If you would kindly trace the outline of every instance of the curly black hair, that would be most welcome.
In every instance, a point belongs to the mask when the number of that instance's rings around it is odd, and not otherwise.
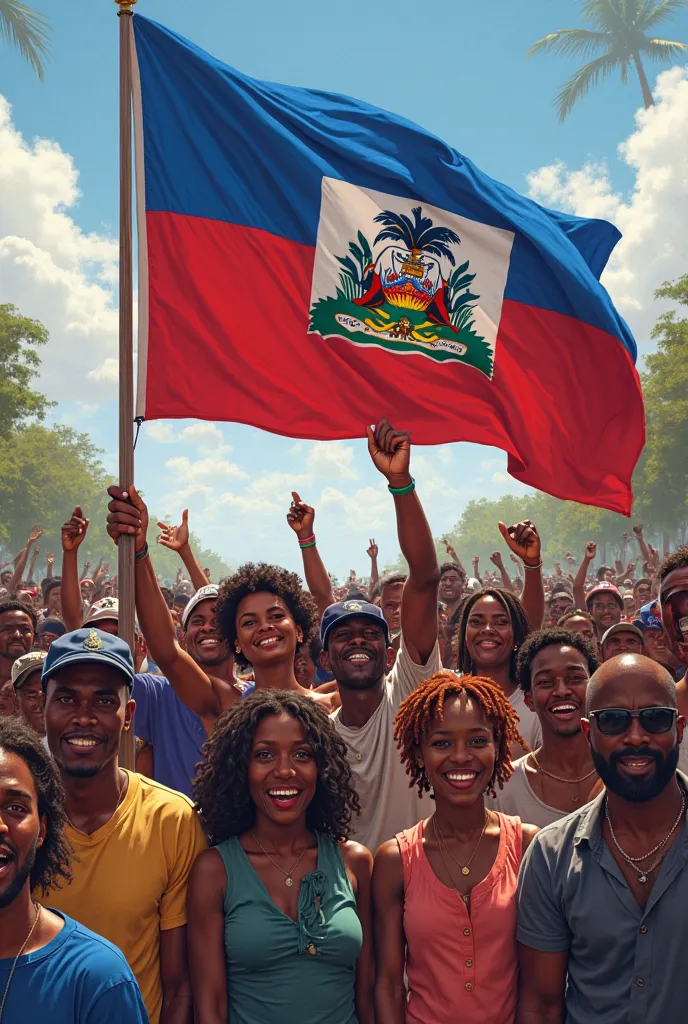
[[[519,687],[524,693],[531,692],[531,666],[536,655],[545,648],[551,646],[566,646],[575,648],[586,659],[590,677],[596,671],[600,663],[591,641],[578,631],[561,628],[548,628],[531,633],[526,639],[518,653],[517,662],[516,676]]]
[[[467,622],[472,608],[482,597],[491,596],[500,601],[511,619],[515,648],[512,652],[510,666],[510,676],[514,679],[516,672],[516,652],[521,646],[531,631],[531,626],[527,615],[518,597],[513,593],[497,587],[486,587],[481,590],[464,598],[456,612],[457,627],[453,643],[453,652],[457,659],[458,671],[468,675],[479,675],[479,670],[471,657],[465,639]]]
[[[681,545],[664,559],[657,572],[657,576],[661,583],[674,569],[681,568],[688,566],[688,545]]]
[[[36,632],[37,624],[37,615],[33,608],[15,599],[8,599],[0,604],[0,615],[12,611],[20,611],[27,615],[31,620],[34,632]]]
[[[563,614],[557,621],[556,626],[565,628],[565,624],[573,618],[584,618],[594,627],[595,623],[593,617],[585,610],[575,608]]]
[[[261,592],[273,593],[284,600],[297,626],[301,628],[304,642],[309,644],[317,634],[319,618],[316,602],[310,594],[304,590],[298,575],[278,566],[262,563],[246,563],[220,584],[216,612],[217,621],[221,633],[240,664],[249,664],[243,656],[236,654],[235,645],[237,634],[236,620],[239,603],[249,594]]]
[[[59,773],[54,761],[35,732],[18,717],[0,718],[0,749],[18,756],[30,769],[38,799],[38,816],[46,818],[46,835],[43,843],[36,851],[36,856],[30,879],[32,890],[39,889],[44,897],[51,890],[71,881],[72,877],[69,865],[73,852],[65,836],[65,828],[67,821],[65,810],[65,797]]]
[[[456,562],[444,562],[439,566],[440,578],[447,572],[452,571],[457,572],[465,585],[466,579],[466,573]]]
[[[255,808],[249,794],[249,758],[257,725],[266,716],[287,713],[304,725],[307,741],[312,745],[318,770],[318,779],[314,796],[306,812],[307,827],[340,842],[347,839],[352,816],[360,814],[359,798],[353,786],[346,745],[318,703],[310,697],[287,691],[263,689],[234,704],[219,717],[212,733],[203,747],[203,758],[198,766],[193,788],[196,808],[213,845],[252,829],[255,819]]]

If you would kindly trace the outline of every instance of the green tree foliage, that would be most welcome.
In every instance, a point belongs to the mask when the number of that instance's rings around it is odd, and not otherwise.
[[[533,43],[528,54],[529,59],[535,53],[553,52],[565,57],[589,57],[594,58],[576,71],[566,82],[555,100],[559,121],[563,122],[577,101],[586,95],[590,89],[615,72],[619,72],[622,82],[626,84],[630,67],[634,69],[639,79],[645,108],[653,106],[654,102],[645,71],[642,58],[664,62],[684,54],[688,49],[687,44],[656,37],[654,31],[688,3],[684,0],[581,0],[582,17],[591,27],[558,30]]]
[[[49,52],[49,41],[50,31],[47,20],[42,16],[18,0],[0,0],[0,36],[18,49],[22,56],[33,68],[42,82],[44,77],[44,64]]]
[[[637,481],[637,509],[645,521],[656,525],[671,535],[688,523],[688,447],[686,443],[686,426],[688,422],[688,317],[671,310],[660,316],[651,335],[657,342],[657,351],[645,358],[646,371],[642,375],[646,411],[647,437]],[[688,274],[673,283],[666,282],[656,293],[657,298],[670,299],[688,308]]]
[[[38,374],[40,359],[37,348],[47,343],[49,333],[40,322],[20,315],[16,307],[10,304],[0,304],[0,415],[0,438],[8,437],[10,432],[30,418],[41,420],[52,403],[41,394],[32,389],[31,384]]]

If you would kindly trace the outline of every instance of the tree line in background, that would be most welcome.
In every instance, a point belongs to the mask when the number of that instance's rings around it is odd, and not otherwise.
[[[48,342],[48,333],[41,323],[23,316],[10,304],[0,305],[0,557],[1,562],[7,561],[24,547],[33,524],[39,524],[45,532],[40,542],[39,566],[44,566],[47,552],[57,553],[56,574],[60,568],[60,529],[77,502],[94,525],[83,546],[83,559],[95,566],[100,559],[112,565],[111,575],[116,575],[116,550],[105,532],[107,498],[105,489],[114,482],[101,461],[102,451],[93,444],[88,434],[57,424],[47,427],[43,422],[53,403],[31,386],[40,366],[39,348]],[[202,566],[209,568],[212,579],[217,580],[231,572],[229,564],[215,553],[205,548],[192,532],[191,544]],[[151,550],[155,568],[162,578],[174,580],[180,562],[175,553],[156,544]]]

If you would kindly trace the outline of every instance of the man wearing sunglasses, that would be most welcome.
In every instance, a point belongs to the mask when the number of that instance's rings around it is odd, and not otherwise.
[[[686,1020],[685,985],[685,946],[688,941],[688,830],[686,826],[687,778],[676,770],[685,721],[678,713],[675,683],[664,667],[640,654],[623,654],[603,664],[591,678],[586,695],[586,717],[581,721],[595,765],[607,789],[588,805],[540,831],[524,856],[520,875],[518,933],[522,985],[516,1024],[673,1024]]]

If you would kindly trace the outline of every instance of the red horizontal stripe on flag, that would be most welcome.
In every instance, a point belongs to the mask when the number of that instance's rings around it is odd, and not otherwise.
[[[147,213],[150,302],[146,418],[196,418],[247,423],[286,436],[319,439],[362,437],[365,425],[387,415],[393,423],[410,430],[415,443],[426,444],[463,440],[496,446],[508,452],[510,472],[526,483],[559,496],[629,512],[631,496],[625,484],[643,444],[643,417],[637,373],[625,348],[607,333],[560,314],[505,300],[499,332],[493,381],[460,362],[439,363],[419,355],[401,355],[307,333],[314,249],[258,230],[217,221],[160,212]]]

